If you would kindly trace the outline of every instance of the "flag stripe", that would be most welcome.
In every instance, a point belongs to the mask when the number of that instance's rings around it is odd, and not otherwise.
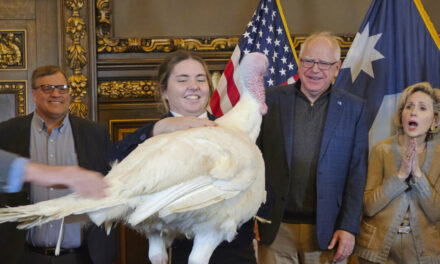
[[[414,0],[414,2],[425,24],[433,39],[436,44],[438,49],[440,50],[440,38],[434,26],[422,4],[420,1],[421,0]]]
[[[234,69],[234,65],[232,60],[229,60],[229,61],[225,69],[224,74],[227,81],[227,91],[229,100],[233,106],[234,105],[239,101],[240,95],[236,85],[233,78]]]
[[[223,113],[220,107],[220,96],[218,90],[215,90],[211,98],[211,100],[210,102],[212,114],[216,116],[222,116],[223,114]]]
[[[279,0],[276,0],[276,1],[279,11],[285,30],[287,34],[287,38],[289,42],[290,47],[293,53],[296,63],[297,65],[298,63],[298,58],[294,47],[293,42],[289,33],[288,27],[286,22],[285,19],[281,4],[280,4]],[[297,80],[296,78],[295,81]]]

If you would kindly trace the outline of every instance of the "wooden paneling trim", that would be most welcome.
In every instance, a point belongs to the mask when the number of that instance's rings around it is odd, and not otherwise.
[[[139,119],[119,119],[109,120],[109,128],[110,138],[115,142],[122,140],[126,135],[133,132],[139,128],[151,122],[157,121],[160,118],[141,118]]]
[[[28,114],[27,101],[27,80],[15,80],[11,81],[4,80],[0,81],[0,93],[7,94],[13,94],[15,98],[15,112],[16,116],[24,116]]]

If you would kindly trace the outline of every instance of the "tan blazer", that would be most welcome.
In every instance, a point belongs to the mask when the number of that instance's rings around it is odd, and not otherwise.
[[[398,229],[408,211],[409,221],[410,219],[411,233],[415,242],[416,250],[420,263],[440,263],[440,235],[438,231],[440,216],[440,162],[440,146],[429,142],[425,151],[419,155],[419,163],[424,174],[421,179],[413,183],[407,183],[396,176],[401,163],[401,156],[397,142],[397,135],[378,143],[372,150],[370,157],[366,187],[364,195],[364,202],[363,217],[355,251],[360,258],[379,263],[386,263],[391,246],[397,234]]]

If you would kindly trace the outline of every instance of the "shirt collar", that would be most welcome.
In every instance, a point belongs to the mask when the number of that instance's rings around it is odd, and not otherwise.
[[[207,112],[206,111],[202,113],[202,114],[196,117],[200,118],[208,118]],[[171,114],[175,117],[181,117],[184,116],[176,112],[170,111]]]
[[[306,96],[301,90],[301,83],[299,79],[294,85],[296,93],[304,98],[308,101],[310,100],[306,97]],[[330,95],[332,90],[333,84],[331,84],[329,88],[317,98],[315,102],[327,96],[328,98]]]
[[[46,131],[47,131],[48,128],[45,121],[35,112],[34,113],[32,121],[32,125],[36,127],[39,132]],[[70,127],[69,114],[70,113],[67,113],[60,126],[54,129],[57,130],[58,130],[59,133],[63,133]]]

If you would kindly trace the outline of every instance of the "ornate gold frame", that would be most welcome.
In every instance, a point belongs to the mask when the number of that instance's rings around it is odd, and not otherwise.
[[[4,30],[0,30],[0,71],[13,70],[27,70],[27,35],[26,29],[6,29]]]
[[[27,100],[27,80],[3,80],[1,81],[0,82],[0,93],[10,93],[15,95],[16,107],[15,112],[17,117],[18,116],[24,116],[28,113]]]
[[[114,143],[123,139],[125,135],[135,131],[137,129],[150,122],[152,122],[158,120],[158,118],[147,118],[143,119],[115,119],[109,120],[109,130],[110,138]]]

